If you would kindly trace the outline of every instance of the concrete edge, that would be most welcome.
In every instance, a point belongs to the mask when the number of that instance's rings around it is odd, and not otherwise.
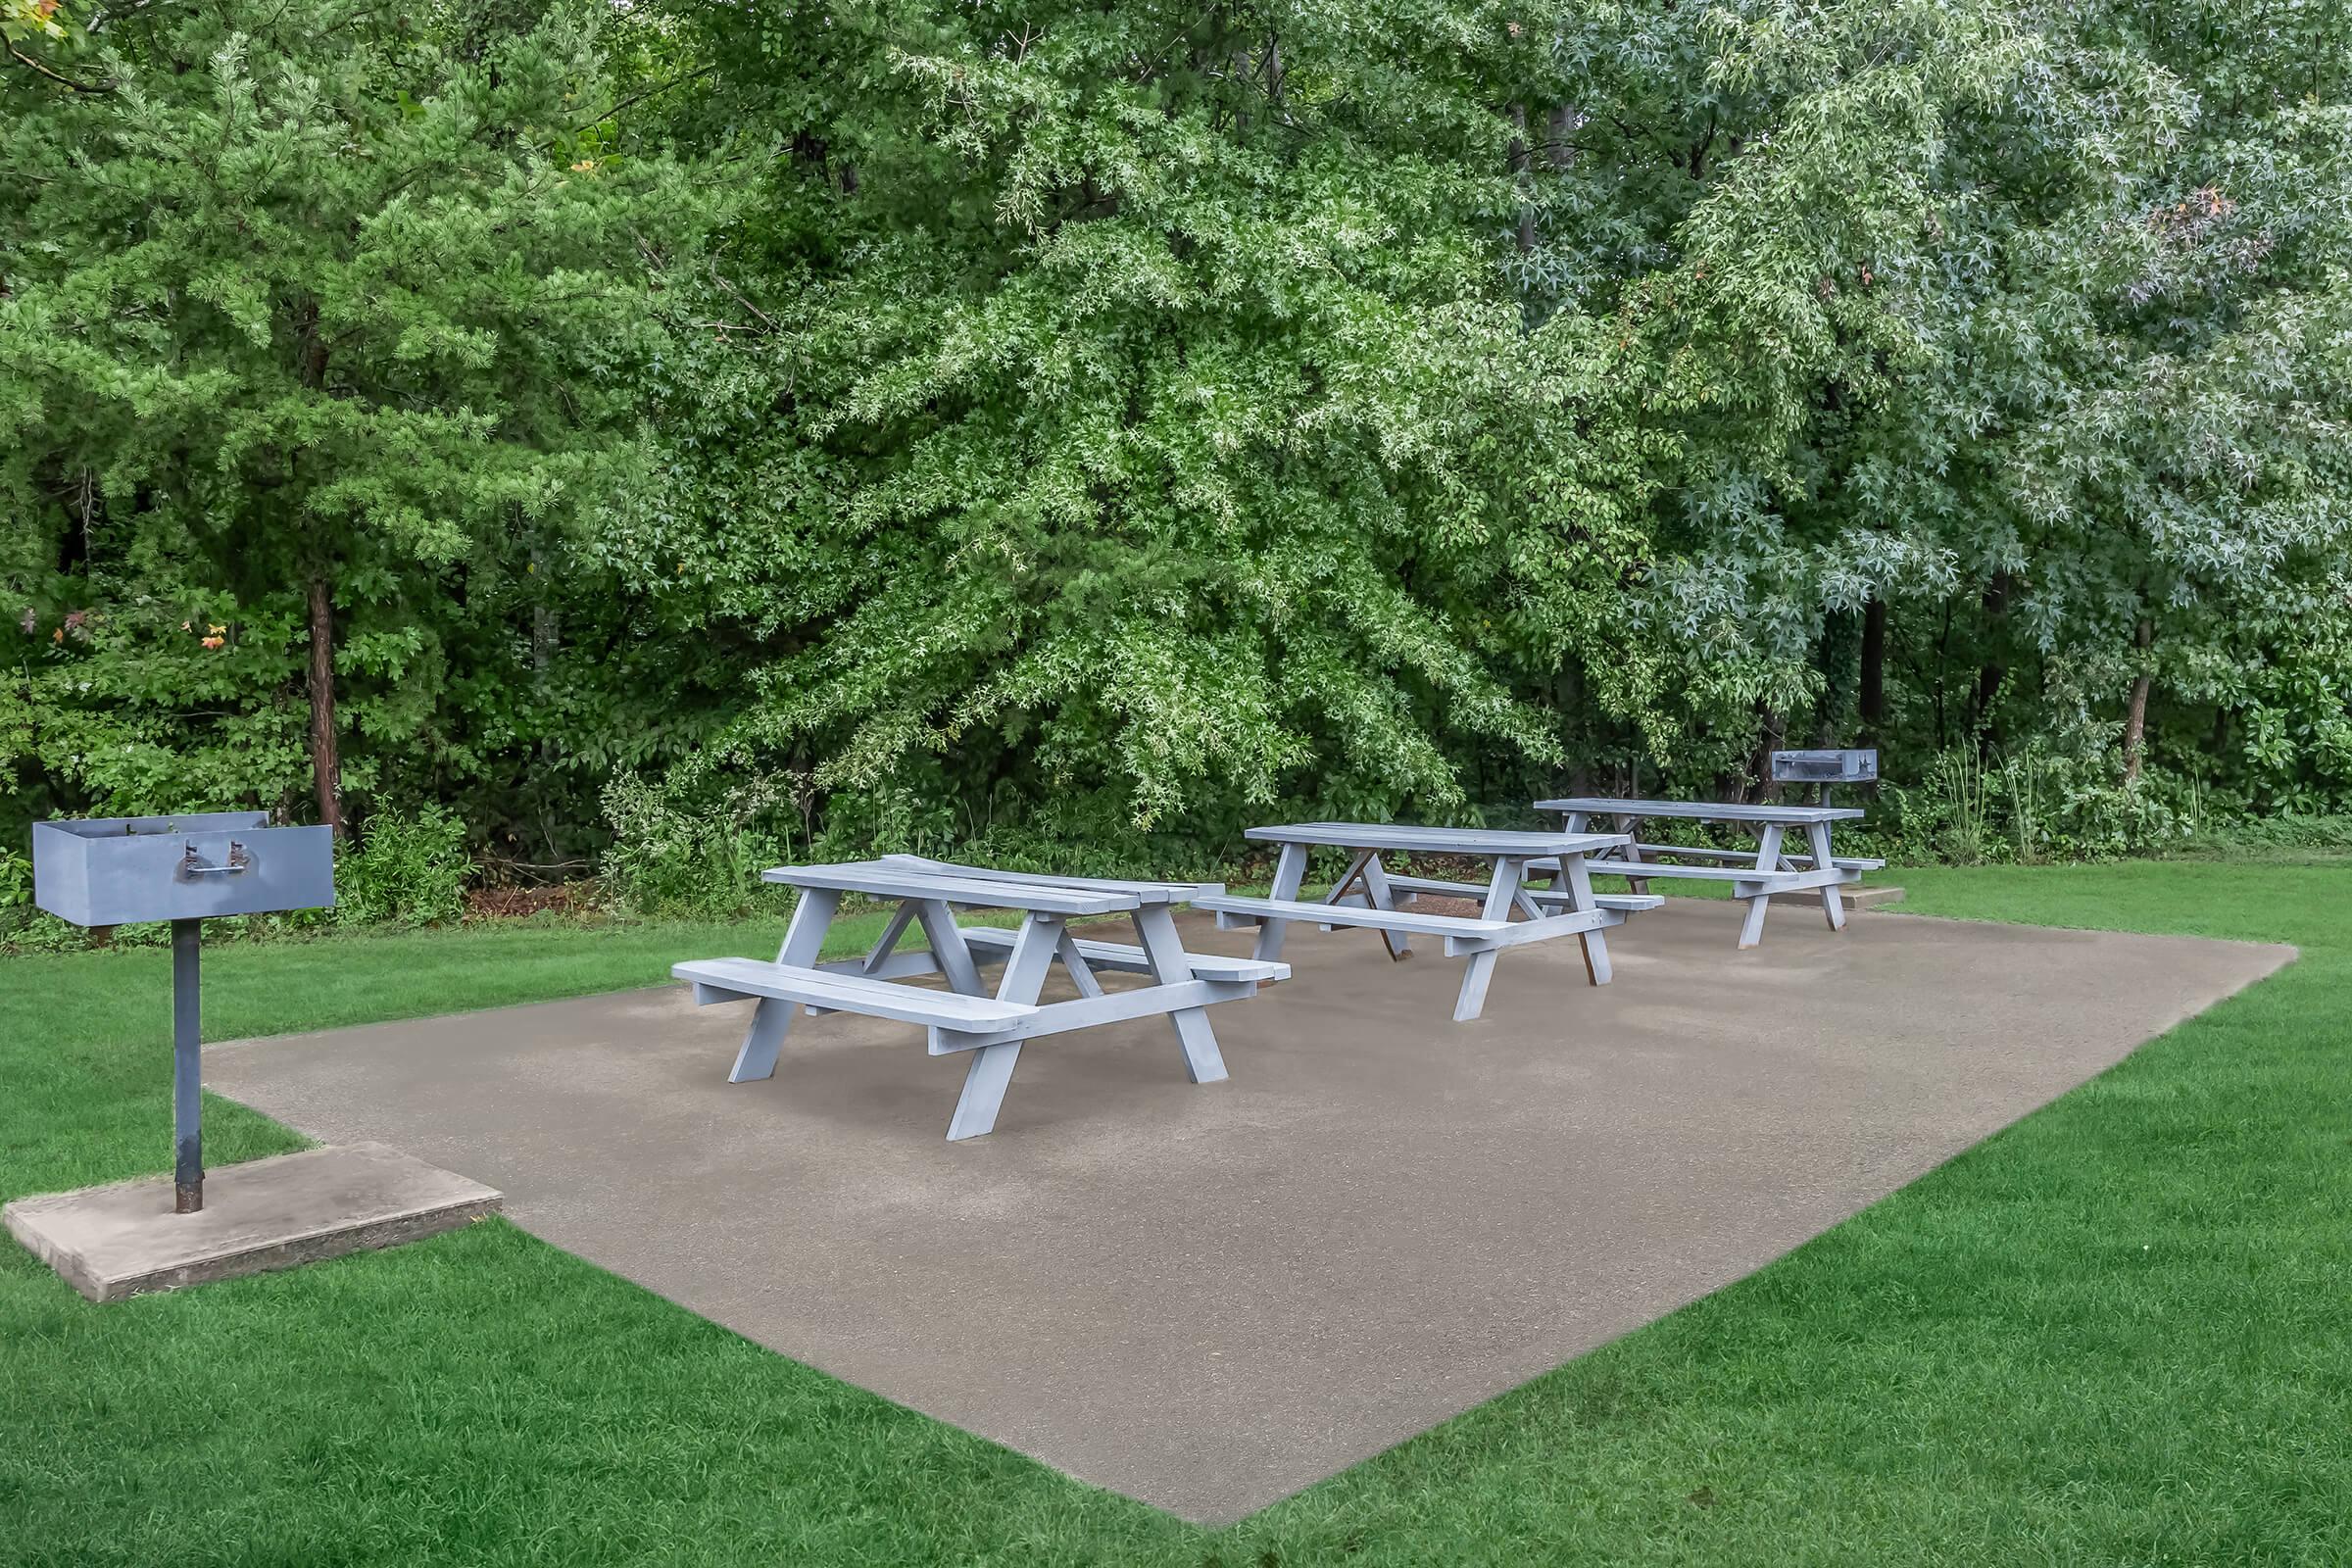
[[[2302,949],[2294,943],[2246,938],[2222,937],[2189,932],[2141,930],[2110,926],[2053,925],[2042,921],[2006,919],[1929,912],[1899,907],[1884,908],[1881,912],[1894,913],[1922,923],[1944,923],[2048,931],[2090,936],[2112,936],[2153,941],[2198,943],[2274,952],[2284,956],[2262,979],[2303,956]],[[2216,1002],[2236,992],[2232,991],[2216,998]]]
[[[0,1222],[14,1239],[92,1303],[104,1303],[217,1281],[277,1271],[365,1250],[377,1250],[431,1237],[502,1211],[504,1193],[457,1172],[445,1172],[472,1190],[441,1200],[407,1203],[356,1225],[315,1224],[270,1240],[185,1263],[121,1275],[105,1275],[81,1250],[60,1242],[37,1222],[42,1214],[98,1192],[144,1186],[169,1187],[171,1175],[135,1177],[64,1193],[28,1195],[0,1205]],[[339,1149],[386,1153],[418,1165],[425,1163],[382,1142],[370,1140],[345,1145],[321,1145],[217,1169],[209,1175],[250,1170]]]
[[[278,1043],[335,1033],[420,1022],[432,1019],[519,1010],[592,999],[684,992],[684,983],[671,978],[645,985],[630,985],[558,995],[475,1008],[413,1013],[253,1036],[204,1042],[202,1049],[208,1054],[220,1050]],[[208,1087],[207,1093],[220,1093]]]
[[[36,1216],[44,1210],[32,1198],[15,1200],[0,1207],[0,1220],[12,1238],[86,1298],[95,1301],[105,1299],[97,1277],[83,1253],[59,1242],[35,1224]],[[130,1183],[111,1183],[104,1186],[126,1186]],[[37,1195],[42,1198],[55,1198],[64,1195]]]
[[[319,1232],[192,1265],[114,1281],[99,1300],[116,1300],[231,1278],[280,1271],[364,1250],[376,1250],[426,1239],[500,1212],[504,1196],[495,1194],[438,1207],[424,1208],[349,1229]]]
[[[365,1250],[378,1250],[428,1238],[500,1212],[503,1195],[385,1218],[364,1226],[287,1239],[185,1265],[116,1277],[98,1274],[77,1251],[50,1245],[39,1233],[21,1229],[12,1215],[8,1228],[15,1238],[87,1300],[101,1304],[235,1278],[281,1271]]]

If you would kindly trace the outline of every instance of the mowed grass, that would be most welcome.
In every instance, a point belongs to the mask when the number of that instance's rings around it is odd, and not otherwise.
[[[87,1306],[14,1246],[0,1250],[0,1562],[583,1563],[1707,1564],[2336,1564],[2352,1549],[2352,863],[2285,860],[1891,873],[1926,912],[2298,943],[2299,962],[2151,1045],[2106,1075],[1751,1278],[1223,1532],[1199,1531],[774,1356],[494,1220],[417,1247],[104,1308]],[[0,1197],[160,1169],[165,1161],[165,955],[132,953],[0,963]],[[207,1035],[216,1038],[472,1007],[657,981],[674,957],[772,945],[773,928],[496,931],[210,951]],[[220,1160],[292,1148],[284,1130],[216,1100],[207,1126]]]

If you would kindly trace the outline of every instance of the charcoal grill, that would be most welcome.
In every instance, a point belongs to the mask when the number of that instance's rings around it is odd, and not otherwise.
[[[333,836],[325,826],[270,827],[266,812],[220,812],[180,815],[43,821],[32,829],[35,906],[64,920],[101,932],[125,923],[166,920],[172,923],[173,997],[174,1209],[184,1214],[202,1210],[204,1178],[201,1126],[200,935],[204,918],[333,906]]]
[[[1844,750],[1797,750],[1773,752],[1770,760],[1771,777],[1778,782],[1806,783],[1818,785],[1818,804],[1828,805],[1831,785],[1874,783],[1878,778],[1878,752],[1874,749],[1852,749]]]

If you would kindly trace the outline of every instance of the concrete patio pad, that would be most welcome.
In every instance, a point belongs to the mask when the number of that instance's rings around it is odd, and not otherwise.
[[[965,1062],[925,1056],[917,1028],[841,1015],[800,1022],[772,1081],[724,1083],[748,1008],[692,1008],[681,991],[642,992],[208,1049],[208,1084],[324,1140],[380,1139],[500,1188],[514,1222],[779,1351],[1195,1521],[1231,1521],[1749,1272],[2125,1056],[2134,1046],[2287,961],[2291,949],[1862,914],[1838,938],[1811,907],[1787,900],[1758,951],[1735,952],[1735,915],[1720,903],[1675,900],[1615,935],[1616,983],[1591,990],[1573,941],[1505,952],[1481,1021],[1448,1022],[1457,965],[1430,953],[1394,964],[1371,934],[1292,929],[1295,980],[1213,1013],[1232,1080],[1191,1087],[1164,1018],[1033,1044],[992,1137],[951,1146],[942,1137]],[[1241,952],[1248,938],[1187,923],[1196,946]]]

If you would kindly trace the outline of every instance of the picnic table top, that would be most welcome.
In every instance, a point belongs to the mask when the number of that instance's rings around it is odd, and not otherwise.
[[[1188,902],[1202,893],[1222,891],[1223,883],[1212,882],[1128,880],[1004,870],[938,860],[913,855],[890,854],[874,864],[974,880],[1133,895],[1145,905]]]
[[[1538,810],[1711,821],[1811,824],[1862,818],[1865,813],[1861,808],[1703,802],[1670,802],[1609,798],[1570,798],[1537,802]]]
[[[1048,880],[1034,881],[972,874],[970,868],[938,871],[882,860],[770,868],[760,873],[764,882],[858,893],[877,898],[930,900],[976,907],[1013,908],[1054,915],[1090,915],[1134,910],[1146,904],[1176,902],[1186,896],[1173,889],[1160,890],[1176,897],[1152,897],[1107,888],[1071,887]]]
[[[1492,857],[1533,857],[1587,853],[1629,845],[1631,834],[1526,830],[1496,830],[1393,824],[1319,822],[1250,828],[1244,836],[1257,842],[1330,846],[1359,850],[1385,850]]]

